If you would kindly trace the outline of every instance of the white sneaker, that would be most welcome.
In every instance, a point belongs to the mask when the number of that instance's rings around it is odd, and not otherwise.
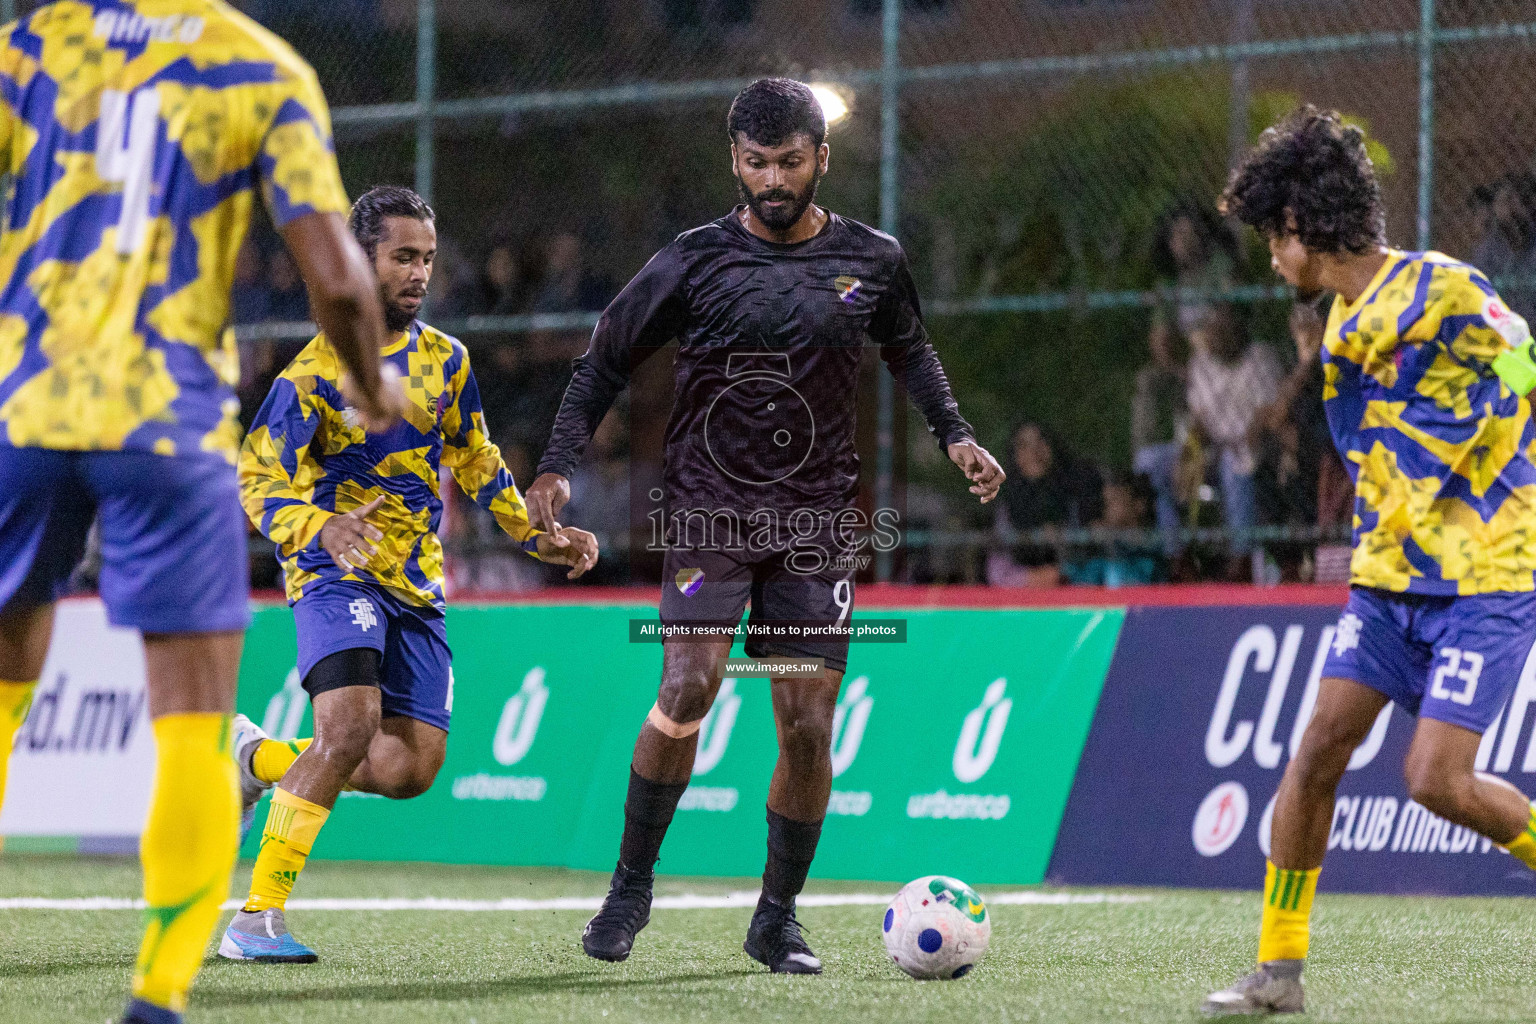
[[[233,719],[233,732],[232,751],[239,773],[241,796],[240,840],[242,845],[253,824],[255,805],[272,784],[264,782],[255,775],[251,767],[252,757],[257,745],[271,737],[245,715],[237,713]]]
[[[1285,960],[1260,964],[1254,972],[1240,979],[1229,988],[1208,995],[1200,1010],[1207,1016],[1287,1014],[1304,1012],[1304,992],[1300,976],[1303,960]]]

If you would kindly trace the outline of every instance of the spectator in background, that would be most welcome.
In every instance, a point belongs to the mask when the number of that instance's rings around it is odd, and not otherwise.
[[[515,315],[523,312],[527,306],[529,286],[529,276],[523,263],[509,244],[498,244],[492,248],[487,256],[482,277],[487,313],[502,316]]]
[[[1154,491],[1155,522],[1164,539],[1164,549],[1170,558],[1177,556],[1181,523],[1175,477],[1180,456],[1188,431],[1187,386],[1187,356],[1183,339],[1173,328],[1168,317],[1160,310],[1155,313],[1148,340],[1151,358],[1137,373],[1131,411],[1131,435],[1134,471],[1146,477]]]
[[[1152,257],[1155,271],[1160,281],[1175,288],[1209,291],[1228,289],[1234,285],[1239,254],[1235,237],[1212,208],[1205,204],[1187,200],[1178,204],[1165,215],[1155,235]],[[1175,327],[1194,344],[1195,329],[1212,308],[1213,300],[1179,295],[1174,298]]]
[[[1311,526],[1317,522],[1319,470],[1324,457],[1334,451],[1323,408],[1323,375],[1320,356],[1326,322],[1314,304],[1298,301],[1293,304],[1289,319],[1289,331],[1295,347],[1296,363],[1280,382],[1274,401],[1260,412],[1260,485],[1264,492],[1259,504],[1267,510],[1267,520],[1278,525]]]
[[[259,247],[253,238],[248,237],[237,254],[231,293],[230,314],[231,322],[237,325],[259,323],[268,319],[270,291],[264,276],[263,260]]]
[[[469,590],[484,593],[508,593],[539,589],[557,578],[550,570],[503,540],[505,536],[493,516],[447,480],[452,476],[445,473],[444,488],[452,494],[452,514],[447,519],[443,538],[449,554],[447,572],[455,591]],[[531,483],[533,466],[526,444],[514,441],[500,445],[504,463],[521,490]]]
[[[630,489],[626,445],[626,418],[619,408],[609,411],[594,433],[589,449],[589,455],[571,477],[571,498],[562,513],[562,522],[577,524],[596,535],[604,557],[599,566],[606,562],[608,568],[600,573],[597,567],[587,574],[594,577],[590,585],[620,585],[628,582],[628,552],[626,547],[630,536]]]
[[[302,322],[311,320],[309,301],[306,290],[294,260],[285,247],[278,247],[268,258],[267,280],[269,291],[267,311],[267,319],[280,322]]]
[[[1061,582],[1059,545],[1019,536],[1042,530],[1047,537],[1063,530],[1083,528],[1101,519],[1103,512],[1102,480],[1095,466],[1072,455],[1037,422],[1025,422],[1015,430],[1011,447],[1012,466],[999,497],[995,528],[1000,541],[1012,549],[994,552],[987,561],[988,583],[999,586],[1054,586]]]
[[[1243,577],[1242,562],[1254,549],[1248,534],[1257,524],[1255,473],[1257,469],[1256,434],[1261,427],[1259,412],[1276,400],[1282,375],[1278,361],[1270,346],[1251,343],[1244,326],[1230,305],[1214,306],[1192,334],[1187,397],[1193,440],[1203,449],[1214,450],[1219,478],[1225,526],[1236,534],[1229,548],[1228,578],[1235,581]]]
[[[1167,578],[1166,563],[1158,544],[1147,542],[1144,532],[1148,525],[1156,492],[1147,476],[1112,470],[1105,478],[1102,487],[1103,516],[1095,526],[1102,535],[1100,546],[1086,554],[1068,560],[1063,567],[1063,574],[1071,584],[1116,587],[1164,582]]]
[[[481,313],[485,304],[478,270],[474,262],[467,258],[455,240],[439,235],[439,246],[429,287],[428,304],[434,319],[457,319]]]
[[[1501,296],[1511,308],[1529,321],[1536,322],[1536,177],[1525,173],[1507,175],[1494,184],[1489,209],[1491,226],[1473,250],[1471,263],[1492,279]]]
[[[532,309],[538,313],[562,313],[578,311],[602,311],[611,297],[607,285],[586,267],[579,236],[569,231],[556,234],[546,246],[544,270]]]

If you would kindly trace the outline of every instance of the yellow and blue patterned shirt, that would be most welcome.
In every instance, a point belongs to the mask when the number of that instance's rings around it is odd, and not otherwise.
[[[403,420],[384,434],[366,434],[337,388],[343,371],[338,356],[323,334],[312,340],[279,377],[255,418],[239,457],[241,498],[252,523],[276,545],[290,603],[323,581],[368,579],[392,589],[410,603],[444,608],[443,551],[438,535],[443,506],[439,491],[439,468],[446,465],[466,494],[493,514],[502,528],[535,557],[538,532],[531,527],[522,497],[496,446],[489,438],[467,352],[460,342],[418,322],[381,354],[399,370],[408,400]],[[386,500],[367,520],[385,535],[375,555],[361,573],[340,570],[318,543],[321,526],[335,515],[361,507],[382,494]]]
[[[1489,366],[1496,356],[1530,337],[1525,322],[1502,302],[1482,272],[1439,253],[1392,252],[1374,279],[1353,304],[1336,298],[1327,326],[1324,350],[1324,405],[1335,443],[1356,482],[1352,583],[1391,591],[1449,596],[1536,590],[1536,439],[1529,402],[1502,383]]]
[[[349,211],[333,152],[329,114],[314,72],[286,43],[219,0],[61,0],[0,31],[0,168],[12,174],[0,255],[0,445],[76,450],[145,450],[168,455],[213,450],[233,461],[238,448],[237,359],[227,317],[236,256],[246,235],[259,186],[279,227],[305,214]]]

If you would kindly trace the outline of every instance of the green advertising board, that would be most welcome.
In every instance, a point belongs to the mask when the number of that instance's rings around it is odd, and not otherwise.
[[[834,792],[814,872],[820,878],[897,880],[942,870],[979,884],[1041,881],[1123,618],[1121,609],[881,611],[880,616],[908,621],[906,643],[853,644],[833,736]],[[446,761],[432,790],[409,802],[345,793],[313,854],[331,859],[394,859],[611,869],[615,862],[632,747],[660,680],[661,646],[630,642],[630,619],[654,618],[654,605],[467,605],[449,609],[447,627],[454,654],[453,724]],[[767,679],[728,678],[700,734],[694,777],[663,848],[661,870],[677,874],[754,875],[762,871],[765,838],[764,805],[777,750]],[[249,635],[241,675],[240,708],[277,736],[309,735],[308,700],[298,684],[291,613],[279,606],[259,609]]]

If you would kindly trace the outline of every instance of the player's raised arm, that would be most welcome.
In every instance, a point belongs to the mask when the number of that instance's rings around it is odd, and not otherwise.
[[[258,164],[267,207],[306,284],[314,316],[348,371],[349,402],[357,408],[367,429],[380,432],[393,424],[403,408],[404,398],[399,386],[381,376],[379,353],[388,340],[377,284],[366,257],[345,224],[350,207],[335,158],[329,110],[313,72],[307,68],[290,79],[291,94],[279,109],[262,143]]]
[[[586,352],[574,360],[574,374],[565,392],[536,479],[526,494],[532,526],[544,530],[554,530],[558,515],[570,496],[568,481],[597,428],[637,366],[680,331],[686,313],[679,293],[684,277],[684,265],[674,243],[655,255],[603,312]]]
[[[882,299],[871,326],[872,335],[895,379],[901,384],[948,455],[971,483],[969,490],[985,504],[994,499],[1006,476],[994,457],[975,441],[970,424],[961,416],[946,375],[924,327],[918,297],[905,256],[901,254],[894,284]]]

